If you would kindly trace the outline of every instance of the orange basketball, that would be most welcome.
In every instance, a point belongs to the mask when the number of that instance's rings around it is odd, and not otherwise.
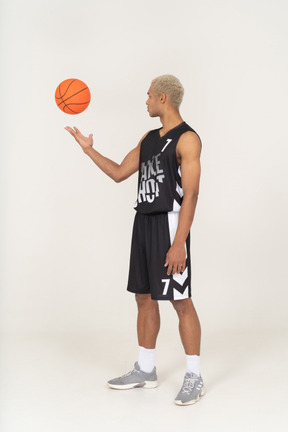
[[[55,95],[55,100],[59,108],[64,112],[68,114],[78,114],[84,111],[88,106],[90,102],[91,98],[90,90],[86,84],[80,80],[76,79],[66,79],[59,84],[56,90]]]

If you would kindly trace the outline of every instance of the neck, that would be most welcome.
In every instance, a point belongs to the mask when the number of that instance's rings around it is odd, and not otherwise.
[[[184,121],[179,112],[180,111],[170,111],[160,115],[160,120],[163,126],[162,132],[165,133],[176,126]]]

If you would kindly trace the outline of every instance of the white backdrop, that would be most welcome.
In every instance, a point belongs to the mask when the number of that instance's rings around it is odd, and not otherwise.
[[[145,1],[146,2],[99,0],[2,1],[0,18],[1,61],[1,327],[4,332],[91,331],[99,329],[124,333],[134,327],[136,316],[134,296],[126,291],[137,182],[137,173],[119,185],[105,175],[84,153],[64,127],[76,125],[84,135],[94,133],[94,147],[104,155],[119,163],[147,131],[162,126],[159,119],[151,119],[146,111],[147,90],[153,78],[164,73],[176,74],[186,90],[180,112],[184,120],[200,134],[203,144],[200,192],[191,234],[192,272],[192,295],[203,330],[266,328],[287,328],[287,156],[287,67],[287,2],[263,0]],[[70,116],[58,110],[54,98],[56,86],[67,78],[81,78],[89,87],[93,98],[87,110],[77,116]],[[170,304],[160,303],[163,328],[175,328],[176,316]]]

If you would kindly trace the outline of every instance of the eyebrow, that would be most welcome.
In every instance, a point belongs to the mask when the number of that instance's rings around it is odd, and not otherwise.
[[[149,91],[148,90],[147,95],[149,95]]]

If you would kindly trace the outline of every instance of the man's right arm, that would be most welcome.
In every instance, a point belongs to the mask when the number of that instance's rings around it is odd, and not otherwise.
[[[139,170],[139,163],[140,149],[141,143],[146,136],[150,132],[148,131],[141,139],[136,147],[128,153],[120,164],[118,164],[110,159],[102,155],[92,147],[90,147],[84,151],[95,163],[102,171],[118,183],[126,179]]]
[[[69,127],[64,128],[73,135],[76,140],[81,146],[83,150],[93,161],[100,169],[117,183],[122,181],[126,179],[136,172],[139,167],[140,148],[142,140],[148,135],[149,131],[143,136],[136,147],[129,152],[120,164],[119,164],[104,156],[97,151],[92,147],[93,145],[92,134],[90,134],[88,138],[83,136],[79,130],[75,126],[74,128],[75,130]]]

